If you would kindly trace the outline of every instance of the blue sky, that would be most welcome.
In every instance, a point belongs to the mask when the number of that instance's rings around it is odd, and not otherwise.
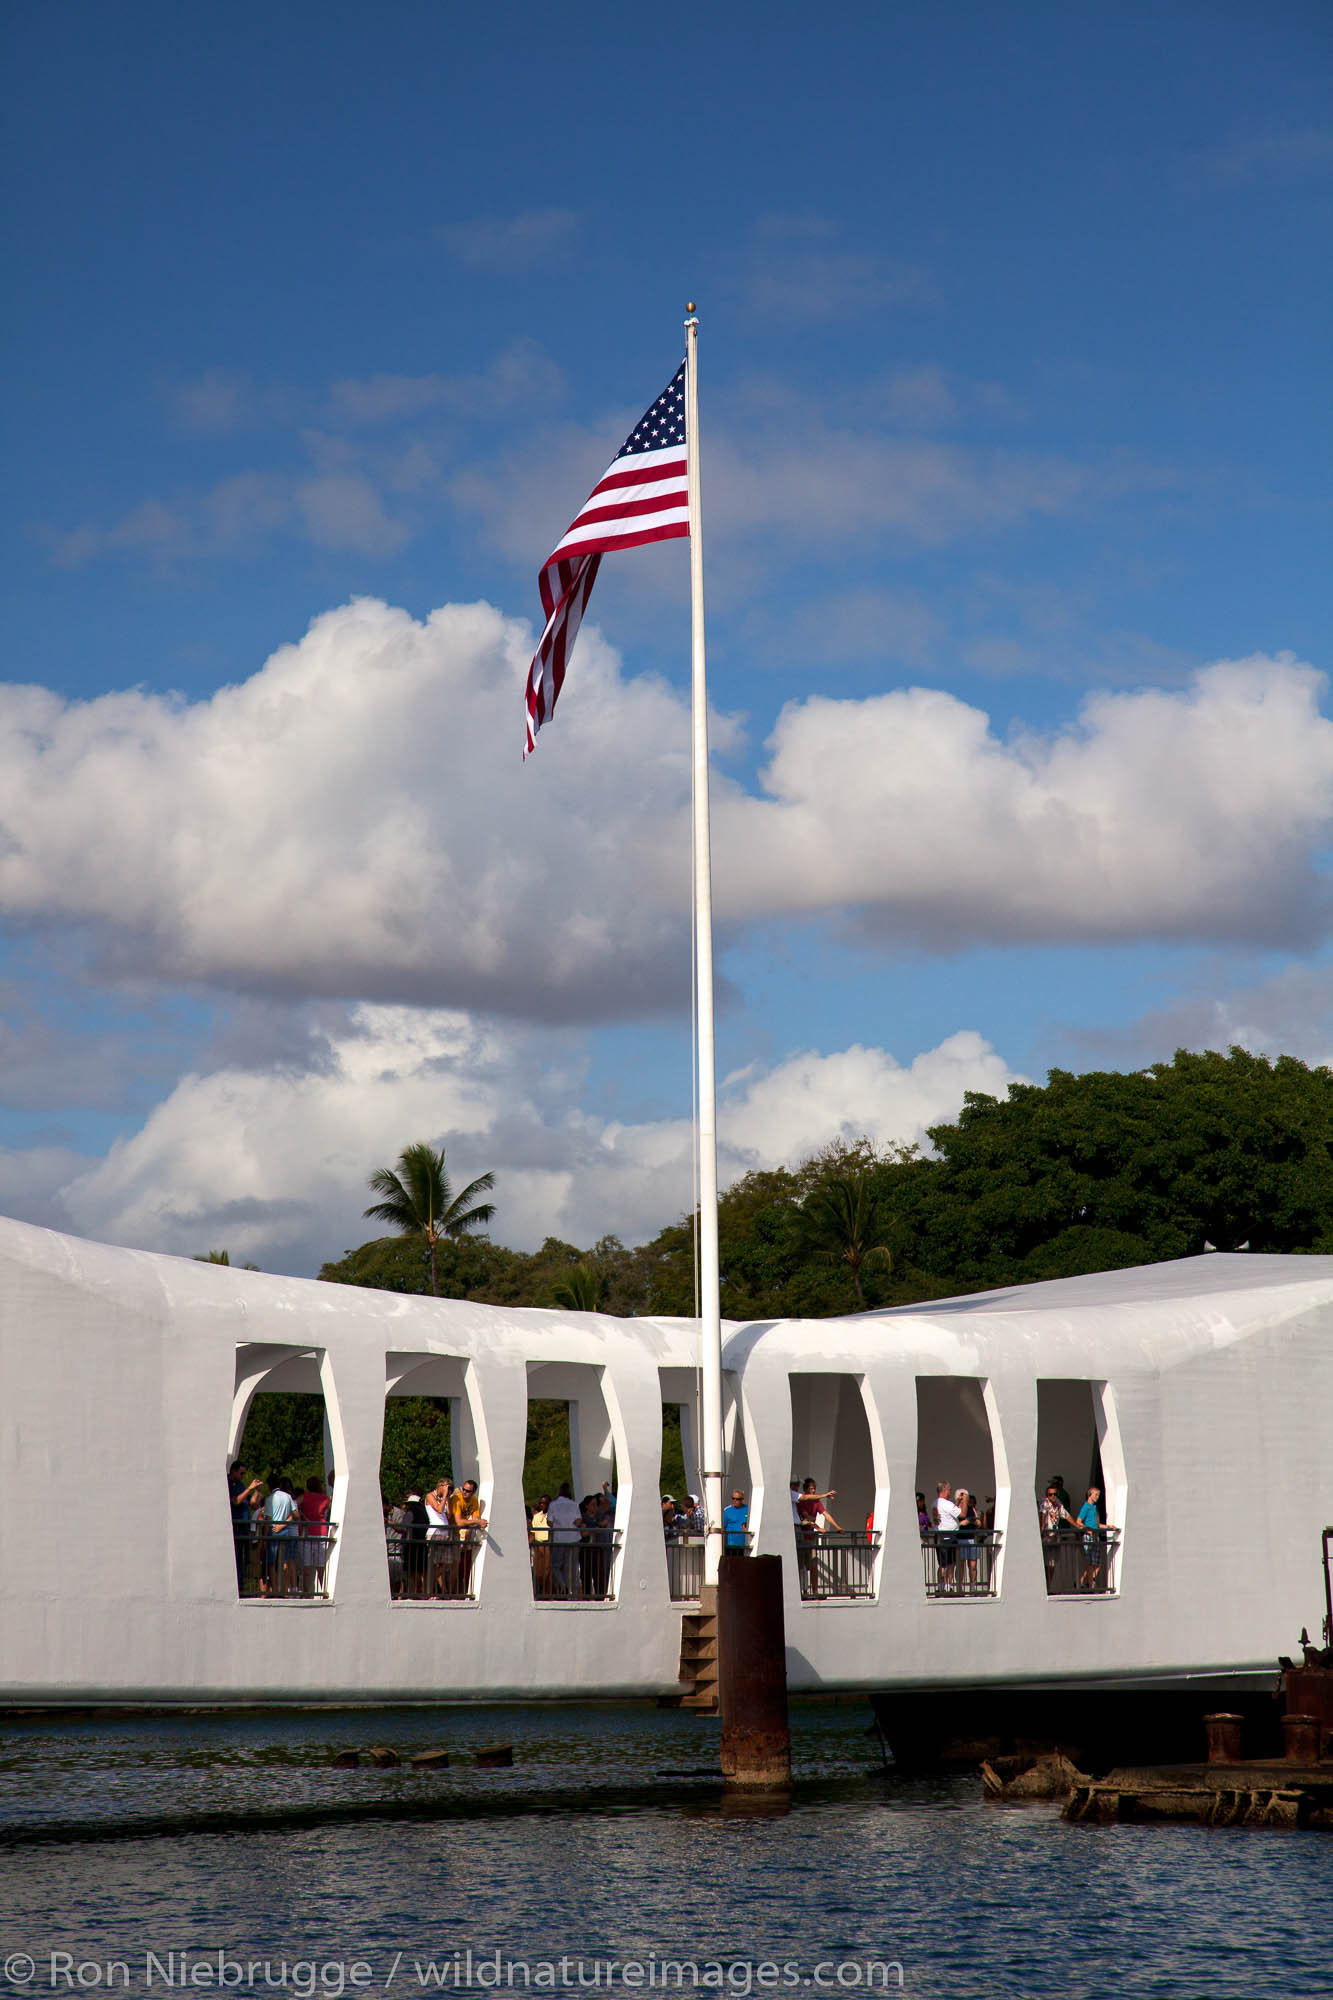
[[[183,1253],[215,1247],[298,1272],[360,1239],[365,1175],[415,1137],[441,1138],[460,1174],[495,1168],[504,1240],[648,1234],[688,1201],[685,552],[673,544],[607,562],[558,716],[521,772],[521,689],[540,562],[679,357],[684,300],[699,300],[710,662],[714,698],[724,1171],[796,1158],[836,1133],[906,1140],[1013,1075],[1154,1060],[1181,1043],[1333,1055],[1327,854],[1333,811],[1327,595],[1333,27],[1322,4],[1099,7],[722,7],[698,24],[591,6],[557,25],[534,7],[49,5],[5,11],[6,482],[2,566],[8,653],[0,699],[0,1207],[59,1228]]]

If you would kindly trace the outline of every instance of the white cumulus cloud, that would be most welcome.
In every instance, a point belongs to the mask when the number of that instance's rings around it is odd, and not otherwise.
[[[318,619],[299,645],[281,649],[254,678],[193,705],[133,690],[72,704],[39,687],[0,688],[0,915],[32,925],[85,924],[99,931],[105,966],[138,979],[473,1005],[536,1015],[638,1012],[683,988],[682,928],[689,860],[680,848],[675,895],[660,893],[672,869],[641,858],[688,791],[688,730],[679,700],[655,680],[622,681],[615,658],[592,630],[579,643],[580,698],[561,715],[565,752],[521,768],[522,686],[531,635],[486,605],[447,607],[422,624],[379,603],[361,602]]]
[[[687,977],[689,737],[684,699],[659,679],[628,675],[594,628],[584,628],[557,719],[528,766],[520,765],[521,696],[531,629],[484,604],[446,606],[423,622],[371,600],[325,614],[246,682],[192,703],[132,690],[72,703],[41,687],[0,687],[0,918],[27,928],[81,928],[94,938],[101,974],[151,986],[191,984],[262,994],[440,1005],[534,1020],[588,1021],[684,1007]],[[719,777],[715,787],[715,900],[729,935],[753,921],[847,912],[866,936],[951,950],[980,941],[1228,941],[1305,946],[1326,932],[1330,905],[1323,859],[1333,813],[1333,725],[1320,712],[1323,677],[1287,656],[1216,664],[1181,689],[1095,695],[1067,728],[998,737],[985,714],[944,692],[910,687],[856,701],[813,696],[782,711],[756,789]],[[718,719],[714,742],[734,748],[736,727]]]
[[[731,790],[716,806],[717,844],[727,860],[721,906],[733,916],[851,908],[871,930],[948,946],[979,940],[1111,941],[1142,937],[1308,943],[1327,927],[1330,897],[1321,858],[1333,818],[1333,725],[1319,711],[1324,677],[1288,656],[1221,663],[1199,672],[1185,690],[1093,695],[1073,728],[1000,741],[983,713],[942,692],[914,688],[853,702],[815,697],[786,708],[774,731],[760,797]]]
[[[328,1037],[324,1060],[312,1069],[233,1066],[184,1077],[139,1130],[61,1190],[62,1211],[83,1234],[188,1255],[219,1247],[272,1268],[308,1271],[377,1232],[363,1217],[368,1171],[393,1161],[408,1139],[444,1142],[449,1168],[459,1184],[490,1168],[498,1174],[496,1240],[532,1248],[550,1233],[586,1245],[608,1231],[634,1242],[653,1234],[691,1205],[690,1125],[684,1118],[621,1123],[593,1118],[579,1107],[584,1067],[576,1044],[454,1012],[364,1005]],[[955,1115],[968,1089],[1002,1093],[1014,1073],[979,1035],[965,1030],[901,1066],[883,1050],[858,1047],[827,1055],[807,1051],[729,1079],[720,1094],[720,1169],[724,1184],[753,1167],[796,1163],[835,1137],[869,1137],[882,1144],[920,1140],[926,1126]]]

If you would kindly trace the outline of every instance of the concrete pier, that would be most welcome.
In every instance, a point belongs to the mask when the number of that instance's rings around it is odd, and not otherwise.
[[[1084,1780],[1075,1785],[1062,1817],[1086,1824],[1141,1823],[1184,1820],[1211,1826],[1282,1827],[1333,1831],[1333,1763],[1306,1766],[1290,1760],[1256,1760],[1231,1763],[1116,1769],[1100,1780]]]

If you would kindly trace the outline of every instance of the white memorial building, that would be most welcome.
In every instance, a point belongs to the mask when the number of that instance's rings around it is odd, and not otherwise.
[[[0,1220],[0,1705],[339,1703],[679,1695],[682,1627],[698,1582],[664,1538],[660,1505],[663,1404],[681,1407],[687,1466],[697,1462],[694,1324],[443,1301],[268,1275],[110,1247]],[[1322,1615],[1319,1529],[1333,1518],[1333,1257],[1218,1255],[830,1320],[725,1326],[726,1484],[747,1494],[752,1552],[784,1557],[789,1686],[795,1691],[1106,1687],[1254,1689],[1273,1685],[1276,1657]],[[316,1594],[242,1595],[227,1481],[253,1395],[271,1389],[323,1396],[334,1530]],[[395,1597],[378,1479],[385,1402],[402,1394],[450,1398],[455,1477],[476,1476],[488,1526],[453,1597]],[[529,1398],[568,1402],[576,1496],[615,1480],[615,1531],[592,1592],[544,1594],[525,1516],[522,1477]],[[991,1526],[968,1547],[921,1537],[916,1498],[946,1479],[972,1491]],[[1090,1482],[1102,1486],[1105,1529],[1094,1547],[1067,1530],[1058,1554],[1039,1532],[1038,1498],[1058,1471],[1077,1509]],[[833,1501],[844,1536],[805,1537],[793,1527],[790,1480],[808,1475]]]

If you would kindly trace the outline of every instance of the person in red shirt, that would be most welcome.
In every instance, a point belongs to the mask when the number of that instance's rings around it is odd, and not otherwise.
[[[329,1514],[331,1502],[324,1489],[324,1482],[317,1477],[310,1477],[296,1504],[301,1523],[300,1558],[303,1596],[324,1595]]]
[[[804,1532],[811,1534],[826,1527],[834,1531],[839,1531],[839,1525],[827,1510],[825,1503],[837,1493],[835,1488],[823,1493],[816,1492],[814,1479],[808,1476],[802,1483],[801,1493],[796,1503],[796,1511]]]

